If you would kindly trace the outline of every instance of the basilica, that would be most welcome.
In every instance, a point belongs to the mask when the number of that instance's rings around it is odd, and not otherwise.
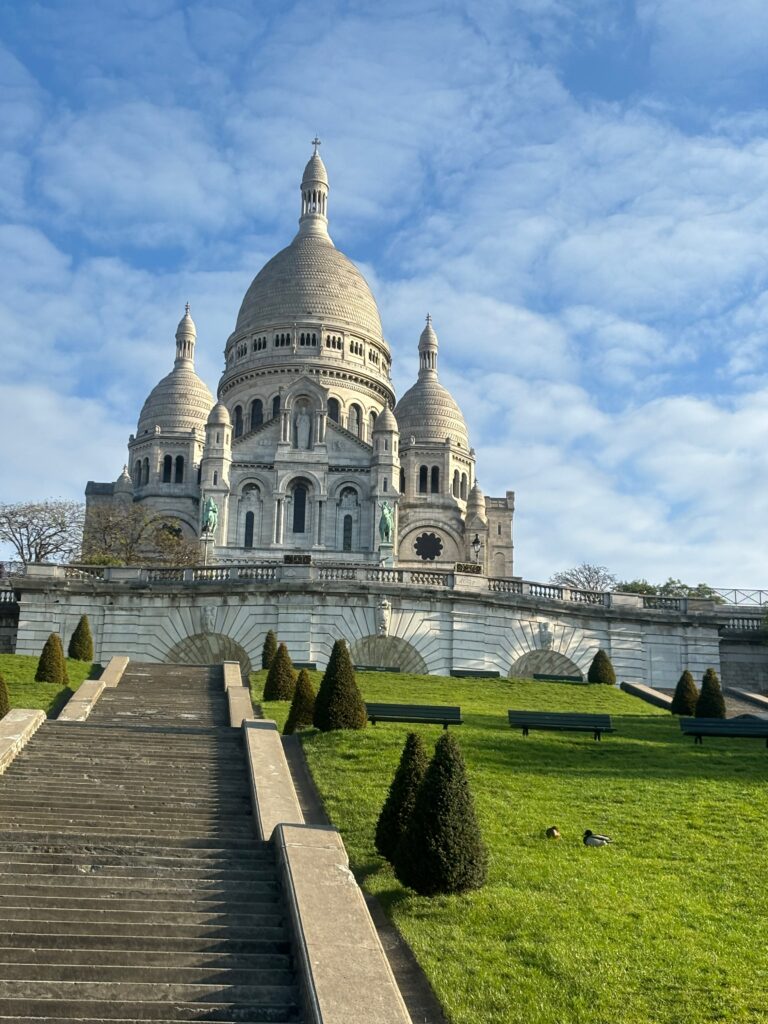
[[[419,371],[415,384],[397,401],[391,382],[391,358],[374,295],[357,267],[335,246],[328,232],[329,179],[316,142],[301,182],[301,211],[297,236],[259,271],[244,296],[234,330],[225,344],[225,367],[218,385],[218,401],[195,371],[196,328],[188,306],[177,328],[174,368],[149,393],[128,443],[128,464],[115,483],[89,482],[86,489],[87,514],[99,507],[138,503],[155,519],[167,518],[200,543],[201,562],[223,564],[301,560],[410,568],[472,566],[493,577],[513,576],[512,520],[515,494],[486,498],[477,482],[475,456],[460,407],[438,378],[438,336],[429,316],[418,341]]]

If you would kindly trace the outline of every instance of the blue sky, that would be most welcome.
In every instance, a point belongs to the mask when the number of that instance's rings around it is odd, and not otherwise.
[[[83,495],[84,481],[118,476],[143,398],[173,362],[173,332],[188,298],[198,327],[198,370],[214,391],[242,295],[259,268],[296,232],[299,176],[318,131],[331,181],[331,234],[367,275],[381,308],[399,395],[415,379],[417,341],[427,310],[441,341],[441,374],[465,412],[485,493],[516,490],[516,568],[526,578],[540,579],[583,560],[606,565],[621,577],[676,578],[725,586],[768,586],[768,351],[768,64],[768,12],[759,0],[528,0],[474,3],[254,3],[245,1],[113,0],[108,3],[0,0],[0,352],[1,500]]]

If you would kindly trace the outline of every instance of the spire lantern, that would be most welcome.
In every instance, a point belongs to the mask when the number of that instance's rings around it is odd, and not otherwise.
[[[196,339],[196,326],[190,314],[190,306],[187,301],[184,315],[180,321],[176,333],[176,353],[175,366],[178,367],[185,364],[193,365],[194,359],[194,351]]]
[[[329,186],[328,175],[324,164],[318,152],[321,141],[316,135],[312,142],[314,150],[305,168],[301,184],[301,192],[302,198],[299,235],[328,235],[327,227],[328,223],[327,209]]]
[[[419,380],[428,379],[437,379],[438,338],[432,326],[432,319],[429,312],[426,317],[426,325],[421,334],[419,342]]]

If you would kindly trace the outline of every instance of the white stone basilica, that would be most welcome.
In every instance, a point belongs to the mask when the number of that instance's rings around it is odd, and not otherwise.
[[[513,572],[512,520],[515,494],[486,499],[476,480],[475,455],[460,408],[438,378],[438,339],[429,317],[419,340],[419,378],[396,405],[391,379],[391,352],[383,335],[379,311],[368,284],[353,263],[336,248],[328,232],[328,176],[316,144],[301,182],[301,213],[297,237],[263,267],[245,293],[234,331],[227,341],[217,402],[194,370],[196,329],[188,307],[177,328],[175,368],[154,387],[141,410],[136,434],[129,437],[129,466],[115,483],[89,483],[86,490],[87,507],[124,502],[141,503],[153,516],[174,518],[189,537],[200,537],[201,555],[209,564],[283,560],[284,555],[312,555],[314,560],[407,567],[448,567],[457,562],[480,562],[484,574],[509,578]]]

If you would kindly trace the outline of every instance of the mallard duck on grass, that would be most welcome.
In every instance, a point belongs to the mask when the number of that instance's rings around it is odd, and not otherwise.
[[[612,843],[612,839],[604,835],[594,833],[588,829],[583,833],[583,842],[585,846],[600,847],[605,846]]]

